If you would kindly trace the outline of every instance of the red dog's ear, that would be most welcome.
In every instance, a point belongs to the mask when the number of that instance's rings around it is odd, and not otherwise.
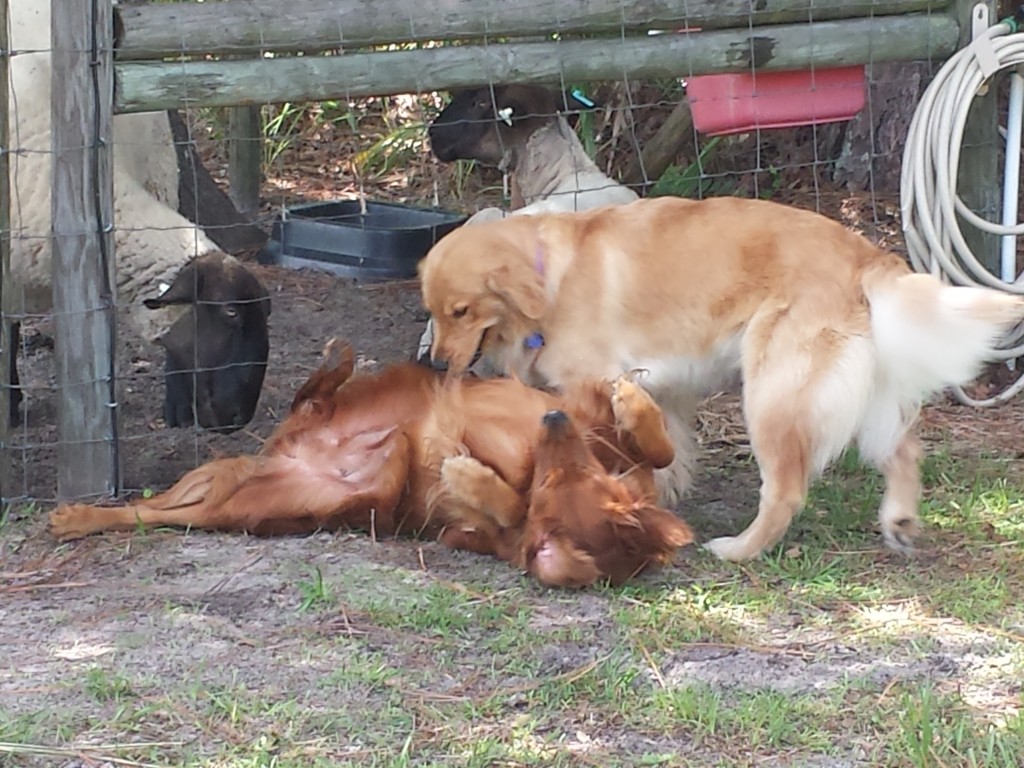
[[[487,288],[514,306],[531,320],[539,320],[547,308],[547,300],[542,275],[532,268],[524,265],[505,264],[492,271],[486,278]]]

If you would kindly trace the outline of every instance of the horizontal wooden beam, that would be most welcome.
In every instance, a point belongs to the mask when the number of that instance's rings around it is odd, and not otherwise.
[[[155,3],[118,9],[123,33],[117,52],[118,60],[130,60],[271,52],[317,51],[413,41],[497,38],[579,33],[596,35],[655,29],[675,30],[683,27],[709,29],[810,22],[922,12],[935,13],[949,6],[950,0],[711,0],[531,0],[527,3],[504,0],[434,0],[419,4],[403,0],[291,0],[284,6],[280,0],[226,0],[202,3]]]
[[[120,63],[115,66],[118,84],[115,111],[132,112],[203,106],[225,106],[425,92],[494,82],[578,82],[619,79],[624,75],[639,78],[684,77],[696,74],[803,69],[898,60],[943,59],[955,51],[960,31],[955,20],[947,15],[912,15],[769,27],[752,30],[729,30],[620,39],[611,44],[607,39],[454,46],[426,49],[338,55],[219,61]]]

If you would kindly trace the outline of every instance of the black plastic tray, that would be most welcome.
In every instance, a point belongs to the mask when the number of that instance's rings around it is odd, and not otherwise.
[[[420,208],[390,203],[367,201],[364,215],[357,200],[302,205],[289,208],[273,223],[271,237],[264,250],[263,261],[290,268],[313,268],[368,282],[415,277],[418,262],[440,238],[463,223],[466,216],[438,209]]]

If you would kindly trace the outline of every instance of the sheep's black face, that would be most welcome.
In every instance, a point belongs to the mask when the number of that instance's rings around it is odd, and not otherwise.
[[[194,260],[181,271],[171,286],[159,298],[146,300],[146,306],[154,309],[171,305],[187,305],[187,310],[159,340],[166,352],[164,418],[170,427],[197,425],[207,429],[225,432],[235,431],[252,419],[261,390],[269,352],[268,321],[271,303],[266,290],[257,278],[237,260],[223,254],[211,254]]]
[[[521,85],[500,85],[492,87],[486,86],[453,92],[451,101],[427,129],[432,151],[440,161],[449,162],[459,159],[474,159],[496,167],[506,159],[506,153],[517,145],[526,141],[538,127],[551,119],[563,106],[561,95],[543,86]]]

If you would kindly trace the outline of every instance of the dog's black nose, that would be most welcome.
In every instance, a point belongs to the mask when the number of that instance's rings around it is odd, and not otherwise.
[[[558,410],[551,410],[546,412],[542,418],[543,425],[548,428],[552,428],[565,426],[568,422],[568,416],[564,411]]]
[[[432,359],[430,363],[431,367],[436,371],[445,372],[449,369],[449,365],[447,360],[439,359]]]

